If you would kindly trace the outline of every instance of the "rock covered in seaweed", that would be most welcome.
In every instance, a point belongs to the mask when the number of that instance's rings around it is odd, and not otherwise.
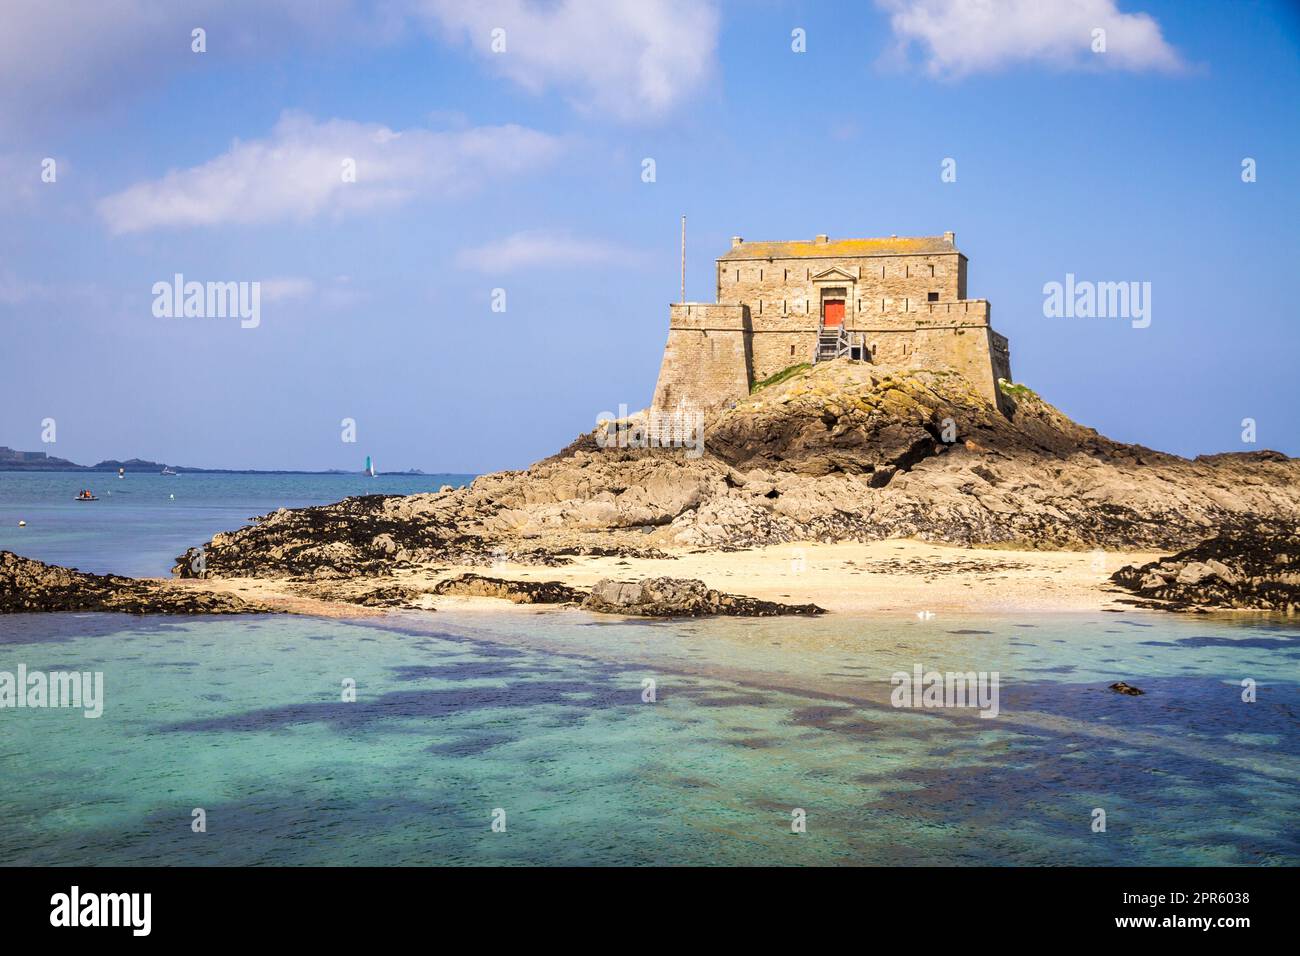
[[[277,609],[244,600],[236,596],[181,586],[171,582],[93,574],[52,565],[0,550],[0,613],[53,612],[109,612],[175,614],[217,614],[278,613]]]
[[[789,605],[721,592],[707,587],[701,580],[658,577],[635,582],[618,581],[607,579],[598,582],[582,605],[585,610],[600,612],[653,617],[820,615],[826,611],[813,604]]]
[[[466,573],[439,582],[433,589],[435,594],[446,595],[501,598],[520,604],[555,604],[578,603],[585,599],[587,593],[559,582],[538,582],[509,580]]]
[[[1300,614],[1300,526],[1279,522],[1263,521],[1227,528],[1208,540],[1168,557],[1139,566],[1126,566],[1112,575],[1111,580],[1145,600],[1165,602],[1170,609],[1250,609],[1276,612],[1291,616]]]

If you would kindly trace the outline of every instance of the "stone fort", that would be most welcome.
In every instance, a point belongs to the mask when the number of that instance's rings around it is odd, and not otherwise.
[[[749,242],[734,236],[731,249],[716,260],[716,302],[671,304],[668,338],[651,408],[667,411],[684,405],[714,410],[748,396],[753,385],[793,365],[844,357],[863,362],[947,367],[965,376],[990,403],[1002,405],[998,379],[1011,379],[1008,340],[991,328],[989,301],[967,298],[967,257],[956,248],[953,232],[937,237],[899,237],[832,240],[823,234],[811,241]]]

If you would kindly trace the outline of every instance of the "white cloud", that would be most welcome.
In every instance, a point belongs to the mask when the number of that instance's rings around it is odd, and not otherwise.
[[[9,270],[2,270],[0,274],[0,306],[16,306],[44,296],[46,291],[42,286],[22,280]]]
[[[172,74],[189,69],[228,67],[233,58],[279,56],[288,49],[323,43],[379,43],[398,34],[401,21],[388,7],[370,11],[358,0],[84,0],[75,3],[45,0],[3,0],[0,16],[0,129],[45,125],[66,113],[100,113],[116,99],[145,89],[165,87]],[[206,30],[208,53],[198,55],[191,50],[191,31],[198,26]]]
[[[259,280],[261,301],[267,304],[281,304],[296,303],[316,311],[346,311],[355,307],[365,300],[366,294],[361,290],[353,287],[350,277],[346,275],[339,275],[318,280],[302,276],[278,276]]]
[[[503,74],[534,93],[554,87],[564,91],[577,108],[611,114],[625,120],[655,118],[666,113],[701,86],[713,72],[719,19],[714,3],[701,0],[607,0],[598,4],[576,0],[558,0],[545,4],[519,0],[414,0],[414,7],[438,24],[451,37],[464,39]],[[505,52],[492,52],[493,29],[505,30]]]
[[[260,280],[260,295],[262,300],[268,303],[290,301],[308,298],[316,291],[316,285],[311,279],[300,277],[277,277]]]
[[[79,303],[80,307],[100,309],[108,296],[106,290],[94,283],[66,279],[53,283],[27,279],[16,274],[11,269],[0,269],[0,307],[15,307],[36,305],[45,306],[62,301]]]
[[[44,158],[35,153],[0,152],[0,210],[33,203],[39,197],[39,190],[43,187],[48,190],[55,184],[42,182],[42,162]],[[55,174],[66,172],[67,164],[63,157],[54,157],[56,161]]]
[[[119,234],[172,226],[193,226],[309,219],[326,212],[338,214],[399,204],[418,198],[451,198],[469,193],[490,180],[532,169],[551,160],[560,150],[559,140],[537,131],[513,125],[446,131],[411,129],[397,132],[383,126],[336,119],[319,123],[302,114],[284,113],[267,139],[234,142],[228,151],[203,164],[129,187],[98,202],[98,211],[112,232]],[[355,161],[355,181],[345,181],[345,161]]]
[[[614,261],[635,262],[643,258],[641,253],[607,242],[578,238],[566,233],[538,231],[520,231],[505,238],[459,251],[455,260],[458,266],[486,272],[499,273],[525,268],[555,264],[584,265]]]
[[[877,4],[890,14],[890,23],[898,42],[896,53],[903,57],[914,44],[924,49],[926,70],[934,76],[955,77],[997,69],[1016,62],[1036,61],[1062,69],[1181,70],[1183,63],[1177,52],[1164,40],[1157,20],[1145,13],[1121,13],[1113,0],[877,0]],[[1105,30],[1106,52],[1093,53],[1093,30]]]
[[[533,91],[555,88],[567,93],[575,106],[629,118],[653,117],[668,111],[705,82],[714,68],[719,18],[714,0],[384,0],[103,0],[0,0],[0,130],[10,136],[59,125],[71,116],[105,116],[120,101],[147,90],[162,90],[183,72],[222,71],[274,61],[304,50],[368,47],[375,50],[418,33],[436,33],[456,44],[467,40],[508,77]],[[507,53],[490,53],[491,29],[507,29]],[[206,29],[207,53],[191,51],[191,29]]]

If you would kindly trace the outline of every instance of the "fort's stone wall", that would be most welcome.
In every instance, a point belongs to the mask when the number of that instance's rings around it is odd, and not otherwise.
[[[670,306],[669,333],[652,404],[653,409],[672,410],[682,402],[702,408],[712,408],[728,404],[748,395],[751,381],[750,338],[747,310],[744,306],[697,303],[679,303]]]
[[[940,302],[965,298],[965,257],[955,252],[941,255],[800,258],[768,260],[720,260],[717,265],[717,301],[747,304],[753,316],[804,316],[816,322],[820,314],[820,289],[829,286],[846,288],[846,313],[901,311],[935,294]],[[849,276],[844,282],[833,279],[815,282],[812,277],[837,269]]]
[[[753,382],[761,381],[792,365],[808,362],[812,362],[817,338],[816,328],[799,330],[767,327],[760,331],[757,325],[751,343]]]

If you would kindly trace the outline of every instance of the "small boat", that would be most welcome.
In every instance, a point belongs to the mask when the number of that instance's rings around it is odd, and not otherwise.
[[[119,467],[117,478],[124,479],[125,475],[125,471],[123,467]]]
[[[178,473],[165,465],[160,474],[163,476],[177,476]]]
[[[366,457],[364,473],[371,477],[375,477],[376,474],[371,456],[367,455]]]
[[[74,500],[81,501],[96,501],[99,499],[89,492],[83,492],[78,494]]]

